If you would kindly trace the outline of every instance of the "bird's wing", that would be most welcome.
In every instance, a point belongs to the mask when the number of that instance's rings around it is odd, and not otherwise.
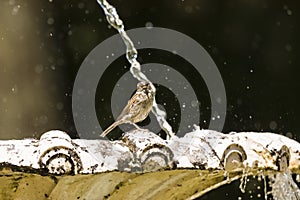
[[[145,102],[147,99],[148,98],[147,95],[141,92],[140,93],[136,93],[128,102],[126,106],[121,113],[117,119],[118,120],[122,119],[123,118],[127,118],[123,120],[126,120],[131,117],[137,115],[140,111],[141,107],[140,104]]]

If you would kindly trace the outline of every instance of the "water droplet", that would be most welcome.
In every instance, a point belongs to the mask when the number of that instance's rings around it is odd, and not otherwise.
[[[299,184],[300,180],[300,175],[298,174],[297,173],[296,180]]]
[[[198,102],[198,100],[195,100],[191,101],[191,106],[195,108],[196,107],[199,105]]]
[[[65,62],[63,58],[59,58],[57,61],[57,65],[60,66],[64,65]]]
[[[277,123],[275,121],[271,121],[269,125],[270,129],[272,130],[276,130],[277,126]]]
[[[83,9],[85,5],[83,4],[85,3],[81,2],[78,4],[78,8],[81,9]]]
[[[56,104],[57,111],[58,110],[62,110],[64,107],[63,103],[59,102]]]
[[[290,52],[291,50],[292,52],[292,48],[291,44],[286,44],[285,47],[286,51]]]
[[[191,6],[186,6],[185,8],[185,12],[189,14],[193,12],[193,7]]]
[[[152,29],[153,28],[153,24],[150,22],[146,22],[145,27],[148,29]]]
[[[260,190],[261,188],[261,186],[257,186],[257,189]]]
[[[292,15],[292,11],[291,11],[286,4],[285,6],[284,4],[283,9],[286,11],[287,15],[291,16]]]
[[[15,95],[18,91],[18,89],[17,85],[14,85],[11,90],[12,90],[12,91]]]
[[[293,138],[293,134],[291,132],[287,132],[286,135],[287,137],[292,138]]]
[[[257,197],[260,198],[261,196],[261,194],[257,194]]]
[[[9,5],[14,5],[15,4],[15,0],[9,0]]]
[[[38,122],[42,124],[46,124],[48,121],[48,117],[45,115],[43,115],[39,117]]]
[[[244,193],[246,192],[246,187],[248,180],[248,175],[249,169],[247,168],[245,168],[244,167],[242,176],[240,180],[240,185],[239,187],[241,192]]]
[[[240,99],[238,99],[237,102],[238,105],[242,105],[242,100]]]
[[[281,24],[281,22],[279,20],[276,24],[278,25],[276,26],[280,26]]]
[[[39,64],[35,66],[35,71],[38,75],[39,74],[43,71],[44,68],[43,65],[42,65]]]
[[[50,17],[49,19],[48,17],[47,24],[51,25],[54,24],[55,20],[54,19]]]
[[[21,6],[19,5],[15,6],[14,6],[12,11],[12,15],[17,15]]]
[[[135,49],[130,49],[132,50],[127,50],[126,55],[126,56],[129,61],[131,61],[137,58],[137,50]]]

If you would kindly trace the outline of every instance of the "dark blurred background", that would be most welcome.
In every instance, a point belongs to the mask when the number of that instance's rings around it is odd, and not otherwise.
[[[127,29],[149,26],[163,27],[179,31],[193,38],[207,50],[216,64],[223,78],[226,89],[228,107],[227,116],[224,128],[225,133],[232,131],[269,131],[279,133],[295,139],[300,140],[300,115],[299,94],[300,89],[298,69],[300,52],[299,48],[300,22],[299,14],[300,8],[300,1],[248,0],[229,0],[225,1],[207,0],[142,0],[113,0],[109,2],[115,6]],[[27,1],[13,0],[1,0],[0,6],[0,139],[6,139],[30,137],[37,137],[45,131],[53,129],[60,129],[69,133],[73,137],[78,137],[73,121],[71,104],[73,83],[80,65],[91,50],[105,39],[115,34],[115,30],[108,26],[102,10],[94,0],[75,0],[71,1],[55,0],[44,1],[36,0]],[[142,63],[160,61],[172,67],[172,56],[166,54],[153,52],[149,58],[147,52],[141,51],[139,59]],[[203,102],[199,102],[205,109],[209,104],[207,89],[198,92],[203,94]],[[122,66],[129,66],[124,55],[117,63]],[[200,118],[209,122],[209,112],[203,111]],[[103,125],[105,129],[114,119],[109,119]],[[110,77],[118,76],[117,71],[112,71]],[[110,106],[110,100],[106,99],[104,106]],[[200,122],[203,129],[208,125],[204,122]],[[96,105],[98,111],[102,109]]]

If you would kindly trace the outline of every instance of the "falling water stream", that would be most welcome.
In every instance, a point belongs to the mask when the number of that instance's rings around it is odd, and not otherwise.
[[[291,171],[287,168],[286,170],[271,174],[265,175],[262,169],[258,175],[253,177],[258,181],[263,181],[264,193],[264,199],[267,200],[271,199],[278,200],[300,200],[300,190],[297,185],[293,180]],[[246,190],[247,184],[249,181],[249,170],[244,169],[243,172],[242,176],[240,179],[240,184],[239,188],[242,193],[248,192],[249,193],[253,193],[253,191],[250,192]],[[261,194],[258,195],[261,196]],[[238,198],[241,199],[243,198]]]
[[[139,81],[149,82],[155,91],[156,91],[155,87],[154,86],[150,80],[146,77],[146,75],[141,72],[141,66],[139,62],[137,60],[137,56],[138,54],[136,48],[135,48],[133,43],[127,34],[125,30],[123,22],[119,17],[115,8],[111,5],[105,0],[97,0],[98,3],[102,8],[106,16],[108,23],[118,31],[123,41],[126,46],[126,57],[130,64],[131,64],[130,71],[133,76],[134,77]],[[152,106],[152,111],[156,117],[160,126],[167,134],[168,138],[170,138],[174,136],[175,135],[172,130],[172,128],[166,120],[165,117],[166,117],[166,113],[160,109],[159,108],[157,103],[156,102],[155,98],[154,97],[153,108]]]
[[[280,200],[284,199],[289,200],[300,200],[300,190],[297,185],[293,180],[290,170],[289,171],[288,169],[283,172],[276,173],[276,174],[269,176],[270,181],[269,183],[272,189],[270,192],[270,193],[273,197],[276,200]]]
[[[123,41],[126,46],[126,57],[128,61],[131,65],[130,70],[131,74],[139,81],[145,81],[150,83],[154,89],[156,91],[154,86],[148,78],[141,71],[141,66],[137,59],[138,54],[136,49],[133,43],[127,34],[122,20],[118,16],[116,9],[105,0],[97,0],[98,3],[102,8],[106,16],[108,23],[118,31]],[[265,200],[268,200],[270,195],[274,200],[300,200],[300,191],[296,183],[292,179],[291,173],[288,169],[283,172],[279,172],[272,175],[268,175],[268,179],[262,172],[257,178],[259,180],[263,180],[264,184],[264,196]],[[155,98],[152,111],[156,117],[161,127],[167,134],[169,139],[174,136],[172,128],[169,124],[165,119],[166,113],[160,109],[157,104]],[[240,180],[240,190],[243,194],[246,192],[249,174],[248,175],[249,170],[244,168],[243,174]],[[271,191],[267,191],[267,184],[271,189]],[[241,199],[240,197],[237,199]]]

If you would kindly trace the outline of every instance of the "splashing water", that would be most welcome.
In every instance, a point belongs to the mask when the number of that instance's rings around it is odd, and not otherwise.
[[[240,181],[241,182],[239,187],[242,193],[245,193],[246,191],[246,186],[248,181],[248,177],[249,173],[248,175],[250,169],[247,167],[246,167],[243,169],[243,173],[241,178]]]
[[[292,177],[291,173],[289,169],[286,169],[285,171],[272,174],[265,175],[262,169],[259,173],[258,172],[257,181],[259,181],[263,180],[264,194],[264,199],[267,200],[271,198],[271,199],[278,200],[300,200],[300,190],[297,185],[294,181]],[[242,176],[240,179],[240,184],[239,188],[242,193],[245,193],[248,180],[248,176],[253,173],[249,173],[249,170],[245,169],[244,168]],[[268,185],[270,189],[268,192]],[[243,197],[239,197],[240,200]]]
[[[149,82],[154,90],[155,92],[156,90],[154,86],[151,81],[149,81],[145,74],[142,73],[140,64],[137,60],[137,56],[138,54],[136,48],[135,48],[133,43],[127,34],[125,30],[123,22],[119,17],[115,8],[111,5],[105,0],[97,0],[98,4],[100,5],[104,12],[106,16],[108,23],[118,31],[123,41],[126,46],[126,57],[130,64],[131,64],[130,71],[134,78],[135,78],[140,81]],[[159,108],[157,103],[156,102],[155,98],[154,97],[153,108],[152,106],[152,111],[156,117],[161,128],[167,133],[168,139],[175,136],[175,135],[172,130],[172,128],[166,120],[165,117],[166,117],[166,113],[160,109]]]
[[[295,182],[293,181],[290,170],[289,171],[288,169],[283,172],[279,172],[279,173],[272,175],[274,176],[269,176],[270,182],[269,182],[272,189],[270,192],[270,193],[273,197],[274,200],[300,200],[300,190]]]
[[[123,21],[119,17],[115,8],[111,5],[105,0],[97,0],[98,4],[100,5],[104,12],[106,16],[108,23],[118,31],[123,41],[126,46],[126,57],[129,63],[131,64],[130,71],[134,78],[140,81],[144,81],[149,82],[155,91],[156,91],[155,87],[149,79],[141,71],[141,66],[137,59],[138,53],[133,43],[127,34],[124,27]],[[264,196],[266,200],[268,199],[268,195],[272,195],[274,200],[300,200],[300,191],[296,184],[292,178],[291,173],[288,169],[283,172],[279,172],[273,175],[267,175],[270,181],[267,183],[267,179],[263,172],[258,176],[258,180],[263,179],[264,185]],[[165,112],[159,109],[155,99],[154,100],[152,111],[156,117],[158,121],[160,126],[167,134],[169,138],[176,136],[175,135],[172,130],[172,128],[166,120],[165,118],[166,114]],[[240,180],[240,189],[242,193],[246,193],[246,187],[248,180],[249,173],[249,169],[247,168],[243,169],[243,174]],[[267,184],[273,189],[271,191],[267,191]],[[229,179],[227,180],[228,184],[229,182],[234,181]]]

